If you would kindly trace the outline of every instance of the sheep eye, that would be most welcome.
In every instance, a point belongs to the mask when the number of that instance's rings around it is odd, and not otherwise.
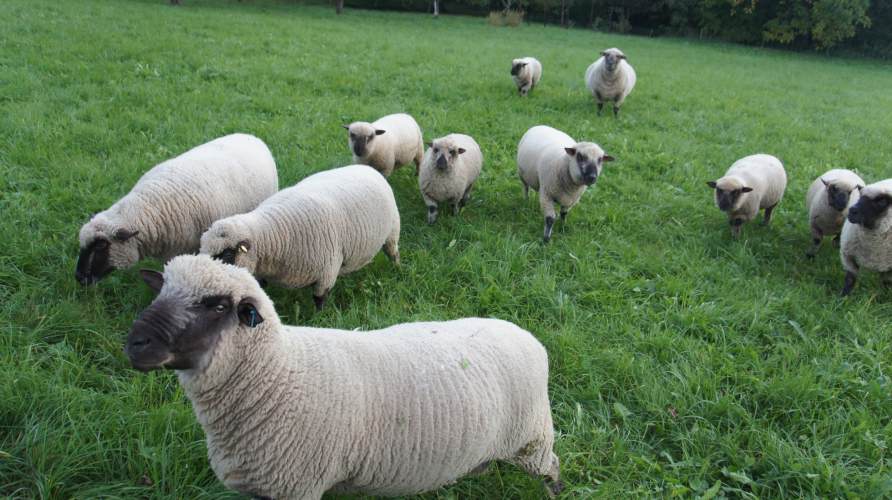
[[[439,151],[437,147],[434,147],[433,149],[433,153],[435,153],[435,154],[439,152],[437,151]]]
[[[217,304],[214,308],[214,311],[218,313],[222,313],[225,312],[226,308],[225,305],[221,304]]]
[[[370,141],[374,139],[374,134],[368,136],[368,141]]]
[[[450,154],[453,156],[456,156],[457,155],[457,151],[455,150],[450,150]]]

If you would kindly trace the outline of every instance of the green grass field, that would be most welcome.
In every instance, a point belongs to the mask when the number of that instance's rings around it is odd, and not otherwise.
[[[875,498],[892,495],[892,385],[890,381],[892,293],[866,274],[848,299],[837,298],[844,279],[837,251],[827,242],[814,262],[803,257],[810,241],[803,195],[812,179],[829,168],[853,168],[870,182],[889,176],[892,159],[892,66],[872,61],[838,59],[676,39],[650,39],[547,27],[493,28],[482,19],[350,10],[338,18],[330,8],[269,1],[189,0],[174,9],[161,0],[6,0],[0,3],[0,375],[0,495],[24,498],[217,498],[229,494],[209,469],[203,434],[172,372],[138,374],[121,352],[128,327],[153,296],[133,269],[117,272],[93,288],[81,288],[73,278],[79,225],[127,192],[144,170],[199,143],[239,130],[264,138],[276,157],[282,187],[351,160],[341,124],[405,110],[415,116],[429,139],[452,132],[471,133],[482,146],[486,163],[471,204],[458,219],[445,212],[431,228],[411,168],[390,177],[402,215],[402,268],[396,271],[382,254],[366,269],[339,280],[324,312],[314,314],[310,291],[268,287],[285,322],[350,329],[479,315],[508,319],[535,333],[550,352],[552,402],[567,498],[691,497],[714,498],[826,497]],[[537,203],[524,201],[515,168],[516,144],[527,127],[549,123],[580,140],[593,140],[617,158],[545,247],[541,242],[542,220]],[[735,159],[756,152],[773,153],[785,162],[791,183],[770,227],[749,224],[734,242],[705,182],[719,177]],[[582,75],[601,49],[622,47],[639,74],[620,120],[596,117]],[[542,483],[505,464],[426,498],[541,498]],[[543,62],[544,78],[528,99],[517,98],[509,74],[510,58],[533,54]]]

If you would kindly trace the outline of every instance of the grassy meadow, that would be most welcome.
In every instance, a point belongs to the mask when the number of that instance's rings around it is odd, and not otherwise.
[[[457,219],[445,210],[430,228],[412,169],[400,169],[390,178],[402,216],[402,268],[395,270],[383,254],[361,271],[338,280],[324,312],[314,313],[310,291],[267,287],[285,323],[350,329],[383,327],[400,322],[486,316],[513,321],[534,333],[550,352],[552,402],[566,498],[800,498],[875,498],[892,496],[892,347],[892,294],[875,275],[864,274],[851,297],[839,299],[844,273],[829,238],[814,262],[804,258],[810,240],[804,198],[809,183],[828,168],[854,168],[870,183],[892,174],[892,65],[871,61],[824,57],[679,39],[652,39],[539,26],[492,28],[485,19],[352,10],[337,18],[333,8],[263,0],[187,0],[178,8],[159,0],[5,0],[0,3],[0,377],[0,496],[19,498],[233,498],[208,468],[204,436],[172,372],[137,373],[121,351],[130,324],[153,297],[134,269],[117,271],[93,288],[82,288],[73,277],[79,226],[124,194],[153,165],[215,137],[243,130],[265,139],[277,160],[281,187],[351,160],[342,124],[404,110],[417,118],[427,140],[453,132],[469,133],[480,143],[486,162],[471,203]],[[548,123],[578,139],[597,142],[616,159],[544,246],[538,204],[524,199],[515,164],[516,145],[526,129]],[[791,182],[769,228],[749,223],[735,242],[704,181],[717,179],[735,159],[760,151],[781,157]],[[619,119],[597,116],[582,75],[602,48],[622,47],[639,75]],[[510,465],[501,465],[422,498],[542,498],[542,485]],[[512,57],[535,55],[545,66],[541,83],[526,100],[518,98],[508,73]]]

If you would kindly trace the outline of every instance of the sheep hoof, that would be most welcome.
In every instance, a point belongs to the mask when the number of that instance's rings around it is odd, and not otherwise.
[[[546,480],[545,483],[546,491],[550,499],[559,495],[563,490],[565,486],[561,480],[554,481],[550,480]]]
[[[435,223],[438,214],[436,206],[429,206],[428,209],[427,221],[429,225],[431,225]]]
[[[315,306],[317,312],[321,311],[323,308],[327,298],[327,294],[320,296],[314,296],[313,298]]]

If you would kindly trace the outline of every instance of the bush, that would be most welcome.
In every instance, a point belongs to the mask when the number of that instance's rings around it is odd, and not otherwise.
[[[507,11],[493,11],[489,13],[488,20],[489,24],[496,26],[506,26],[517,27],[522,23],[525,14],[523,11],[515,10],[511,10]]]

